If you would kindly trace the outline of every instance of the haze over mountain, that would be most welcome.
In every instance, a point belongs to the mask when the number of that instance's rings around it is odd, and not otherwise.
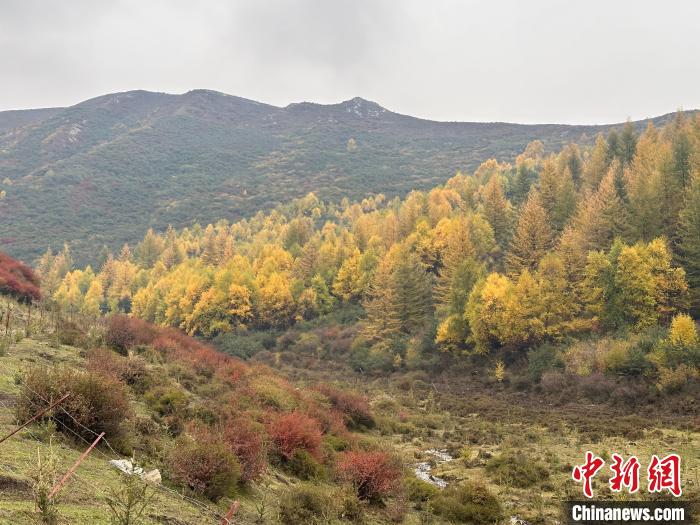
[[[79,261],[88,261],[95,256],[94,247],[105,244],[112,248],[139,240],[148,227],[158,229],[241,218],[313,191],[324,199],[359,198],[378,192],[393,196],[439,184],[459,170],[472,170],[487,158],[512,159],[532,140],[541,139],[549,151],[571,142],[587,143],[613,126],[527,125],[496,123],[435,122],[398,114],[359,97],[330,106],[304,102],[281,108],[208,90],[194,90],[181,95],[136,91],[101,96],[67,108],[0,112],[0,193],[0,246],[11,255],[32,262],[50,244],[56,248],[69,241]],[[657,124],[668,121],[669,114],[652,120]],[[636,123],[642,129],[648,121]]]

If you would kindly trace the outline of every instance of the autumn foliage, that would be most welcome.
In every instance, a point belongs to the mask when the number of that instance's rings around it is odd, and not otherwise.
[[[397,461],[388,454],[380,451],[349,451],[341,454],[337,463],[337,470],[339,479],[351,483],[362,500],[377,501],[389,495],[398,486],[401,474],[401,468]]]
[[[128,317],[124,315],[113,315],[108,318],[105,336],[106,343],[120,353],[124,354],[132,347],[136,345],[143,345],[151,343],[157,334],[157,329],[150,324],[139,319]]]
[[[241,475],[243,481],[251,481],[257,479],[264,471],[266,467],[267,454],[266,445],[264,441],[264,430],[246,418],[240,416],[228,419],[219,430],[223,440],[229,448],[237,457],[242,469]]]
[[[68,368],[34,368],[29,370],[23,380],[22,396],[17,399],[16,412],[18,420],[25,421],[46,407],[48,400],[56,400],[70,392],[70,396],[61,404],[61,409],[45,416],[46,419],[51,418],[58,423],[57,430],[65,433],[71,439],[77,437],[92,441],[95,437],[95,433],[104,432],[113,443],[117,444],[121,438],[125,437],[127,430],[126,424],[132,412],[127,391],[124,385],[118,381],[95,373],[78,371]]]
[[[320,447],[322,436],[318,422],[314,419],[300,412],[291,412],[293,413],[283,414],[272,421],[268,428],[268,431],[276,449],[283,458],[287,460],[291,458],[296,450],[303,450],[307,452],[315,458],[320,459],[321,454]]]
[[[196,372],[211,376],[215,374],[230,381],[237,381],[249,368],[239,360],[230,356],[220,353],[210,346],[194,339],[174,329],[158,327],[140,319],[123,315],[113,315],[108,318],[105,338],[107,343],[120,353],[125,353],[130,349],[139,345],[152,347],[167,361],[178,361],[190,365]]]
[[[212,500],[216,501],[222,497],[232,495],[240,479],[240,466],[236,457],[221,439],[214,439],[212,435],[207,435],[206,439],[183,437],[176,442],[169,456],[169,468],[172,479],[205,496]]]
[[[342,414],[345,423],[351,428],[356,428],[363,427],[370,428],[374,426],[374,419],[368,401],[366,397],[352,392],[346,391],[327,385],[318,385],[317,390],[328,398],[333,408]]]
[[[22,302],[29,302],[41,299],[40,284],[39,279],[29,267],[1,252],[0,253],[0,295],[8,295],[14,297]]]

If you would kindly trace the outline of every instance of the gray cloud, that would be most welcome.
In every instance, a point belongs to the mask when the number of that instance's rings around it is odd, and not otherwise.
[[[700,4],[692,0],[663,3],[645,0],[566,2],[552,0],[502,1],[412,0],[238,0],[234,1],[136,0],[0,0],[0,109],[71,104],[104,93],[138,88],[177,93],[202,86],[279,105],[301,100],[333,102],[359,95],[404,113],[442,120],[503,120],[525,122],[608,122],[649,116],[683,108],[700,107],[700,40],[695,36]]]

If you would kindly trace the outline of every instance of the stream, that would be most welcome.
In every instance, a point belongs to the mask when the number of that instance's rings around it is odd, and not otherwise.
[[[414,473],[417,478],[441,488],[445,488],[448,484],[444,479],[431,474],[433,466],[427,461],[417,463],[414,467]],[[448,462],[454,459],[446,450],[429,449],[423,452],[435,458],[435,463],[439,464]]]

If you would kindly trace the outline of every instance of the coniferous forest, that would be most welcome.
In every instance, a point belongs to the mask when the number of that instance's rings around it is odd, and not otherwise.
[[[64,312],[95,316],[106,313],[131,315],[157,325],[177,328],[192,336],[212,339],[235,354],[238,343],[264,332],[280,332],[335,314],[352,318],[353,339],[347,357],[356,369],[370,372],[439,367],[446,361],[502,359],[506,365],[521,366],[530,356],[551,353],[550,372],[561,369],[582,377],[593,373],[647,377],[662,389],[673,389],[696,374],[699,363],[692,318],[700,306],[700,121],[681,115],[660,130],[651,125],[640,135],[629,125],[596,138],[594,146],[582,148],[571,143],[556,154],[544,154],[542,143],[532,142],[510,165],[490,158],[473,173],[457,173],[442,186],[387,201],[381,193],[358,202],[322,202],[313,194],[237,223],[220,222],[182,230],[148,231],[136,246],[125,245],[118,254],[103,252],[97,267],[73,268],[69,245],[56,254],[49,250],[36,265],[46,296]],[[639,352],[640,339],[652,337],[650,350]],[[670,340],[661,336],[670,327]]]
[[[0,497],[0,525],[569,525],[589,523],[700,524],[700,124],[698,2],[522,2],[339,0],[169,2],[9,1],[0,10]]]
[[[221,517],[235,501],[240,523],[499,523],[509,520],[550,524],[561,518],[561,500],[578,495],[569,473],[582,448],[617,447],[631,441],[646,454],[669,442],[686,457],[688,473],[697,472],[700,342],[697,331],[700,294],[700,119],[679,113],[671,123],[639,132],[630,124],[597,136],[590,145],[571,144],[548,154],[540,141],[531,142],[512,164],[489,158],[472,173],[458,172],[440,186],[387,200],[381,193],[358,201],[323,202],[314,193],[243,220],[147,232],[138,243],[95,253],[96,264],[77,268],[68,244],[39,258],[34,270],[4,255],[0,264],[0,289],[5,296],[1,366],[14,407],[3,416],[6,428],[30,418],[50,401],[70,393],[61,410],[46,413],[14,453],[29,460],[37,440],[48,464],[1,479],[10,489],[6,501],[37,501],[45,523],[54,515],[106,524],[125,505],[146,520],[181,514],[183,524]],[[46,497],[40,476],[58,477],[60,466],[102,431],[107,445],[83,469],[103,491],[97,510],[86,511],[79,481],[64,500]],[[159,473],[162,481],[155,486],[111,472],[105,461],[128,457]],[[27,512],[19,502],[8,523]],[[615,499],[601,484],[601,497]]]

